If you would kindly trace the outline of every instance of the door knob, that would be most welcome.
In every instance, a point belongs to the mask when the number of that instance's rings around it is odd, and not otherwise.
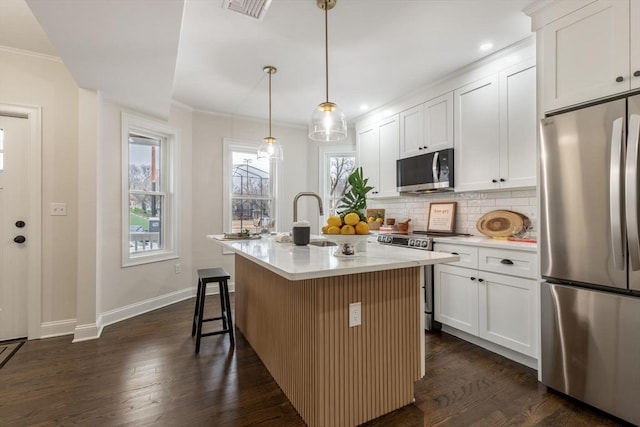
[[[21,228],[25,227],[26,223],[24,221],[20,220],[19,220],[17,221],[16,221],[15,225],[17,228]]]
[[[25,236],[19,235],[13,239],[15,243],[21,244],[25,242],[26,240]]]
[[[636,70],[633,74],[634,77],[640,77],[640,70]]]
[[[617,77],[616,77],[615,81],[619,83],[624,81],[624,77],[620,76],[619,76]]]

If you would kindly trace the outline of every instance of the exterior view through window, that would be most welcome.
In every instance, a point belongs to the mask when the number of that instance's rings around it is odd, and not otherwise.
[[[328,154],[326,159],[325,188],[325,202],[330,214],[335,214],[340,200],[349,189],[348,178],[355,167],[355,156],[351,154]]]
[[[271,231],[275,224],[273,192],[272,163],[267,159],[258,159],[254,151],[243,151],[237,149],[232,152],[231,185],[231,216],[232,220],[231,231],[237,233],[246,230],[252,233],[265,233]]]
[[[161,140],[130,133],[129,138],[129,247],[130,253],[162,249],[164,244],[162,228],[165,206],[165,194],[163,186],[162,171],[163,153]]]

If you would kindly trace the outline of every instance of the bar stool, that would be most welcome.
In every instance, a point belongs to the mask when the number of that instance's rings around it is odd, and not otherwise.
[[[198,278],[198,282],[192,329],[192,336],[196,336],[195,354],[199,353],[201,337],[229,333],[231,345],[235,345],[233,323],[229,298],[228,283],[230,276],[223,268],[216,267],[216,268],[201,269],[197,270]],[[208,283],[218,283],[221,309],[221,315],[216,317],[203,318],[206,292],[206,288]],[[215,320],[222,320],[223,326],[222,330],[206,333],[202,333],[202,326],[203,322],[217,321]]]

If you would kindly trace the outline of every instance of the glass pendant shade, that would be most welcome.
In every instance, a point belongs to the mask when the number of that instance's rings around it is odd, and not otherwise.
[[[257,157],[258,159],[267,158],[277,160],[283,160],[283,151],[281,146],[278,142],[276,138],[272,137],[265,137],[262,143],[258,146]]]
[[[329,101],[329,81],[328,48],[328,10],[334,7],[337,0],[317,0],[318,7],[324,11],[325,19],[325,87],[326,101],[319,104],[314,111],[309,124],[308,137],[312,140],[323,142],[336,141],[347,139],[347,125],[345,115],[335,103]]]
[[[309,126],[309,138],[316,141],[338,141],[346,139],[347,135],[347,125],[345,115],[337,105],[331,102],[322,102],[314,111]]]

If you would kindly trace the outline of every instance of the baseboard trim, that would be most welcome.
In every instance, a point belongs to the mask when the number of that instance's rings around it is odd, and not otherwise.
[[[192,287],[184,289],[129,305],[102,313],[103,326],[107,326],[166,306],[191,298],[195,295],[195,289]]]
[[[136,303],[102,313],[98,318],[96,323],[78,325],[76,319],[71,319],[41,323],[41,338],[49,338],[67,335],[74,335],[73,342],[79,342],[99,338],[104,327],[187,299],[191,298],[195,296],[195,287],[184,289]],[[210,286],[206,294],[210,295],[219,293],[218,286]],[[234,282],[229,281],[229,291],[234,293],[235,287]]]
[[[73,343],[84,341],[91,340],[99,338],[102,331],[102,327],[97,323],[92,323],[90,324],[85,324],[76,326],[74,333]]]
[[[41,324],[41,333],[40,338],[42,339],[55,337],[73,334],[76,327],[76,319],[69,319],[57,321],[45,322]]]
[[[509,359],[538,371],[538,363],[537,359],[528,356],[475,336],[447,325],[442,325],[442,331],[450,334],[464,340],[498,354]]]

